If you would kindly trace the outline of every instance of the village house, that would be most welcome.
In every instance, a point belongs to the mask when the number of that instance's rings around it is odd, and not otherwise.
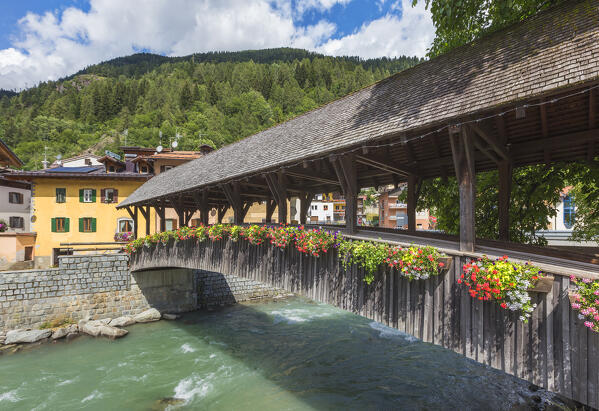
[[[399,196],[406,187],[401,186],[397,188],[386,190],[379,195],[379,226],[387,228],[408,229],[408,209],[407,204],[399,200]],[[426,230],[431,229],[431,221],[428,210],[415,212],[416,220],[416,230]]]
[[[23,166],[22,161],[0,139],[0,218],[2,226],[0,230],[0,270],[28,268],[32,265],[35,234],[30,233],[30,207],[31,185],[25,181],[15,181],[5,178],[13,172],[13,168],[19,168]]]
[[[37,235],[34,252],[35,266],[41,268],[56,265],[58,256],[71,253],[65,244],[78,243],[89,243],[114,242],[116,233],[129,233],[135,230],[133,220],[126,210],[117,210],[115,206],[120,200],[126,197],[152,176],[134,172],[134,165],[123,162],[116,168],[112,168],[118,158],[109,159],[84,156],[79,156],[74,159],[66,159],[50,168],[37,171],[16,171],[4,175],[8,181],[28,181],[31,185],[30,218],[31,222],[29,230]],[[85,165],[87,157],[91,164]],[[146,234],[145,230],[140,233]]]

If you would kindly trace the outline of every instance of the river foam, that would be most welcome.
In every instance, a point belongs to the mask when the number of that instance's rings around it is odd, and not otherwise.
[[[9,402],[18,402],[20,399],[18,395],[17,396],[18,390],[19,389],[13,389],[15,390],[8,391],[0,394],[0,402],[6,401]]]
[[[214,388],[210,381],[214,379],[215,374],[213,373],[208,374],[204,379],[195,373],[190,376],[181,380],[175,388],[174,391],[174,398],[181,399],[188,403],[197,397],[201,398],[204,397]]]
[[[290,324],[294,324],[308,322],[314,319],[328,317],[332,314],[329,312],[316,312],[312,310],[294,308],[296,309],[285,309],[281,310],[271,311],[271,315],[274,317],[273,324],[285,323]]]
[[[402,339],[409,342],[416,342],[420,340],[413,336],[399,330],[392,328],[380,323],[374,321],[368,324],[373,330],[379,331],[379,338],[392,339],[397,338]]]

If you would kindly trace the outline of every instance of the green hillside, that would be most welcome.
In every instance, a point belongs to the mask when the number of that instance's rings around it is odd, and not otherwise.
[[[218,148],[298,115],[418,63],[419,58],[407,57],[364,60],[354,57],[330,57],[296,49],[281,48],[235,52],[220,52],[196,54],[184,57],[167,57],[145,53],[118,58],[89,67],[60,81],[44,83],[15,95],[0,92],[0,136],[24,161],[27,169],[40,168],[45,145],[50,156],[61,154],[65,157],[79,153],[91,147],[98,152],[108,149],[115,151],[123,144],[153,146],[159,143],[159,129],[163,134],[163,145],[178,133],[183,136],[179,142],[180,149],[194,149],[204,142]],[[98,141],[110,141],[103,147]],[[122,133],[126,128],[128,132],[126,138]]]

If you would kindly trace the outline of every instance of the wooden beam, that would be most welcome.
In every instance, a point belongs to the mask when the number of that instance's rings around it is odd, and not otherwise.
[[[137,206],[133,206],[133,211],[130,206],[127,206],[126,209],[131,218],[133,219],[134,223],[133,225],[134,229],[134,238],[138,238],[138,208]]]
[[[271,173],[265,174],[265,178],[278,207],[278,223],[287,223],[287,196],[286,181],[283,173],[280,171],[275,175]]]
[[[540,104],[540,111],[541,127],[543,139],[546,140],[549,138],[549,133],[547,117],[546,106],[545,104]],[[551,145],[547,143],[543,143],[544,157],[544,161],[547,166],[551,161]],[[541,103],[545,102],[541,99]]]
[[[234,214],[234,224],[243,224],[243,213],[244,205],[241,199],[240,191],[239,182],[235,181],[228,184],[222,184],[221,187],[227,199],[233,210]]]
[[[482,124],[478,124],[474,122],[474,123],[469,124],[469,127],[475,132],[500,156],[505,160],[511,161],[511,158],[506,148],[499,143],[492,135],[490,131]]]
[[[217,207],[217,215],[218,223],[222,223],[222,221],[226,212],[230,206],[229,204],[223,204]]]
[[[348,154],[341,156],[333,156],[330,158],[342,188],[346,203],[345,210],[346,231],[350,234],[356,232],[357,220],[357,199],[358,187],[356,163],[354,154]]]
[[[314,196],[314,192],[307,191],[309,192],[302,193],[300,196],[300,224],[306,224],[307,220],[307,214],[311,203]]]
[[[473,136],[473,142],[477,149],[480,151],[492,161],[496,164],[500,163],[500,159],[492,152],[487,149],[480,140],[480,139]]]
[[[302,179],[305,179],[318,182],[320,183],[337,185],[339,183],[335,179],[324,176],[322,174],[312,173],[305,171],[300,173],[295,171],[287,170],[284,172],[289,176]]]
[[[273,199],[270,199],[266,200],[266,211],[265,222],[267,223],[271,223],[272,221],[272,214],[273,214],[277,204],[275,200]]]
[[[159,231],[162,232],[166,231],[165,212],[165,207],[163,206],[155,205],[154,207],[157,215],[159,216],[160,220]]]
[[[147,205],[144,210],[144,206],[139,206],[139,210],[144,218],[145,220],[145,233],[146,235],[150,235],[150,207],[151,206]]]
[[[362,164],[385,171],[388,173],[397,174],[401,176],[406,176],[414,174],[417,174],[417,170],[411,167],[393,163],[385,160],[378,157],[367,157],[359,155],[355,155],[355,161]]]
[[[508,161],[503,160],[499,164],[499,180],[498,203],[498,210],[499,230],[498,236],[499,240],[510,241],[510,233],[509,229],[510,225],[509,215],[512,180],[512,164]]]
[[[194,197],[196,204],[197,209],[200,211],[200,220],[203,225],[208,225],[209,215],[208,192],[209,191],[205,190],[194,192]]]
[[[408,231],[415,232],[416,228],[416,215],[417,199],[416,192],[417,176],[413,175],[408,176],[407,193],[407,207],[408,227]]]
[[[592,88],[589,92],[589,102],[588,125],[589,129],[595,129],[597,125],[596,112],[597,112],[596,105],[596,90]],[[587,161],[592,162],[595,156],[595,140],[591,140],[588,144]]]

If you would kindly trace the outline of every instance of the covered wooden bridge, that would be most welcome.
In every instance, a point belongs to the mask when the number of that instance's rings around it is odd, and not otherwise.
[[[333,252],[323,259],[304,255],[289,247],[282,254],[265,245],[251,247],[240,242],[171,243],[143,249],[132,258],[132,269],[142,271],[166,266],[218,271],[269,283],[363,315],[595,407],[599,407],[599,335],[585,328],[569,305],[569,274],[599,279],[599,268],[597,259],[572,253],[555,255],[550,250],[509,243],[509,211],[513,168],[527,165],[596,160],[599,149],[599,0],[568,2],[527,21],[419,65],[331,103],[154,177],[121,203],[136,219],[139,212],[148,218],[153,207],[162,218],[166,207],[176,209],[183,226],[198,209],[205,224],[211,209],[216,209],[221,220],[227,208],[233,208],[235,223],[242,223],[251,203],[266,200],[268,221],[278,205],[279,221],[286,221],[286,201],[292,196],[301,198],[301,220],[304,222],[313,193],[341,191],[346,199],[346,236],[400,243],[433,244],[452,257],[451,269],[443,276],[411,282],[382,266],[370,286],[362,281],[364,273],[354,267],[343,271]],[[457,282],[464,259],[482,253],[532,261],[554,277],[548,289],[533,296],[538,305],[527,325],[496,304],[475,300]],[[459,238],[415,231],[415,213],[421,183],[424,179],[455,176],[459,182],[460,228]],[[408,231],[358,228],[355,200],[360,188],[407,182],[408,194]],[[498,169],[500,177],[498,204],[500,241],[477,239],[474,219],[477,172]]]
[[[406,182],[408,189],[408,231],[415,236],[415,214],[421,181],[428,178],[456,176],[459,182],[460,212],[459,249],[474,252],[476,231],[474,217],[477,172],[498,169],[500,178],[498,202],[500,239],[509,240],[509,207],[513,168],[526,165],[574,161],[594,161],[598,150],[599,78],[599,7],[597,1],[570,2],[525,22],[406,70],[345,97],[154,177],[121,203],[137,219],[138,211],[148,219],[152,206],[162,218],[166,207],[177,210],[181,225],[186,225],[194,212],[198,210],[206,224],[210,209],[217,209],[220,221],[229,207],[233,210],[235,223],[242,223],[251,203],[267,201],[266,221],[270,221],[274,208],[278,205],[279,221],[286,221],[286,202],[291,195],[301,198],[301,223],[305,222],[310,201],[315,193],[341,191],[346,199],[346,229],[349,234],[356,231],[356,197],[360,188]]]

